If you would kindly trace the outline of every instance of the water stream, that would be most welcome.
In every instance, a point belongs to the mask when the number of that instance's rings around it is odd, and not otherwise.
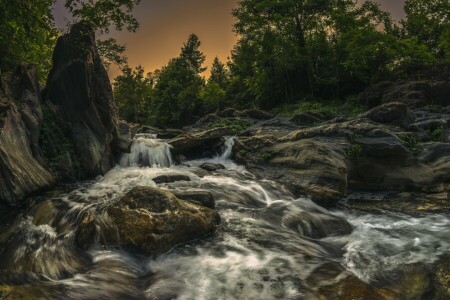
[[[1,248],[0,283],[19,285],[18,293],[26,298],[73,299],[317,299],[315,292],[322,283],[314,278],[315,270],[328,265],[340,265],[367,283],[378,283],[388,279],[402,264],[418,264],[431,265],[442,255],[450,252],[450,222],[447,217],[436,214],[417,217],[391,213],[377,215],[344,210],[330,212],[305,198],[296,199],[286,188],[272,181],[258,180],[243,167],[229,160],[234,138],[228,139],[222,154],[214,158],[198,160],[175,166],[170,155],[170,145],[151,136],[142,135],[137,137],[132,147],[132,153],[123,156],[118,166],[102,177],[31,205],[30,209],[0,229]],[[106,249],[99,244],[88,252],[79,251],[74,245],[74,225],[86,209],[97,215],[136,185],[157,186],[152,179],[162,174],[181,174],[189,176],[191,181],[177,182],[160,186],[169,190],[182,191],[197,189],[209,190],[214,196],[223,222],[214,235],[176,247],[154,259],[120,249]],[[226,168],[201,177],[197,167],[205,162],[222,163]],[[352,225],[353,231],[350,235],[344,232],[348,222]]]

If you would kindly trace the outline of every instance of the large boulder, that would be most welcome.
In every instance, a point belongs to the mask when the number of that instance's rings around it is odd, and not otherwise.
[[[130,153],[132,142],[133,144],[133,138],[137,133],[139,126],[138,124],[130,124],[123,120],[119,120],[117,126],[117,133],[116,137],[113,141],[112,145],[112,149],[117,152]]]
[[[52,110],[66,126],[75,145],[76,150],[81,160],[81,164],[87,176],[93,176],[107,172],[113,164],[113,153],[128,149],[131,144],[132,130],[127,130],[123,124],[119,126],[117,110],[114,102],[112,89],[107,72],[97,51],[95,40],[95,32],[90,24],[86,22],[81,22],[74,25],[69,33],[59,37],[53,56],[53,67],[48,77],[47,86],[44,95],[48,105]]]
[[[377,107],[365,113],[360,115],[359,118],[367,118],[375,122],[386,124],[390,124],[408,127],[415,119],[414,113],[412,111],[406,104],[399,102],[392,102]]]
[[[235,159],[240,162],[245,163],[247,167],[261,177],[273,179],[290,187],[296,195],[310,195],[315,201],[326,204],[338,199],[347,193],[347,168],[345,162],[344,151],[337,145],[332,142],[318,139],[278,140],[271,136],[255,136],[257,137],[242,138],[238,139],[233,149]]]
[[[199,157],[208,152],[211,153],[217,152],[223,144],[224,142],[222,138],[225,136],[231,136],[233,133],[232,129],[227,127],[220,127],[211,129],[185,133],[173,139],[168,142],[172,147],[171,151],[173,155],[182,154],[189,158],[195,157]]]
[[[28,195],[52,185],[54,181],[53,177],[40,163],[41,157],[38,145],[40,130],[43,116],[40,104],[41,104],[40,89],[35,69],[31,67],[21,66],[16,72],[1,74],[0,101],[0,201],[9,204],[17,204]]]
[[[162,254],[178,244],[193,240],[214,232],[220,220],[218,213],[209,208],[178,199],[175,195],[165,190],[149,187],[138,187],[132,190],[116,203],[109,208],[107,212],[112,223],[117,229],[119,240],[116,242],[116,234],[106,234],[106,243],[118,242],[121,246],[154,255]]]

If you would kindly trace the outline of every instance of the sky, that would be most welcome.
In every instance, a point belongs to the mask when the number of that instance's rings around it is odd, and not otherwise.
[[[237,0],[142,0],[141,4],[135,9],[134,14],[141,26],[136,33],[123,32],[113,32],[109,34],[127,47],[126,53],[130,67],[142,65],[148,73],[166,64],[172,58],[178,56],[181,47],[191,33],[196,33],[202,42],[201,51],[207,56],[206,66],[210,66],[214,57],[218,56],[221,61],[225,62],[229,56],[237,38],[232,30],[234,19],[231,14],[232,8],[236,6]],[[403,16],[403,5],[405,0],[375,0],[380,3],[383,9],[391,12],[395,20],[400,20]],[[57,27],[64,28],[69,15],[64,6],[64,0],[57,0],[53,10]],[[120,73],[118,69],[112,67],[109,72],[112,79]],[[207,77],[209,71],[204,73]]]

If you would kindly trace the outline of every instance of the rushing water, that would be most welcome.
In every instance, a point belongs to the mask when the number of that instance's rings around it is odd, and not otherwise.
[[[297,199],[279,184],[264,180],[256,180],[253,175],[229,159],[234,138],[228,139],[222,154],[214,158],[192,161],[180,166],[173,166],[169,145],[151,136],[138,136],[132,147],[132,153],[123,156],[118,167],[94,181],[85,183],[72,190],[31,205],[31,209],[1,228],[0,237],[2,241],[0,267],[0,283],[19,286],[16,292],[25,298],[74,299],[316,299],[315,292],[322,283],[314,279],[315,270],[330,264],[340,265],[368,283],[376,283],[385,280],[403,264],[421,264],[430,265],[442,255],[450,251],[450,223],[446,216],[434,215],[415,217],[398,214],[366,214],[345,210],[330,212],[306,199]],[[161,186],[169,190],[182,191],[196,189],[208,190],[214,195],[222,223],[214,235],[179,246],[155,259],[118,249],[105,249],[99,245],[85,253],[74,246],[74,225],[86,209],[98,214],[132,188],[139,185],[157,186],[152,179],[162,174],[182,174],[190,177],[190,182],[177,182]],[[222,163],[227,168],[199,178],[198,166],[205,162]],[[344,229],[349,225],[344,220],[351,223],[354,232],[347,234]]]

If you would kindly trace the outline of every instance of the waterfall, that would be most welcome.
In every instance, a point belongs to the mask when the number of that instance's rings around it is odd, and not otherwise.
[[[223,152],[220,156],[219,159],[222,160],[226,160],[230,158],[231,158],[232,153],[232,149],[235,143],[235,141],[236,137],[231,137],[227,138],[225,143],[223,147]]]
[[[136,136],[134,141],[131,147],[131,152],[123,155],[120,161],[120,166],[125,167],[131,167],[135,166],[144,167],[151,167],[155,166],[160,167],[170,167],[173,163],[170,148],[171,150],[171,146],[165,142],[161,140],[156,139],[155,135],[144,134],[140,134]]]

